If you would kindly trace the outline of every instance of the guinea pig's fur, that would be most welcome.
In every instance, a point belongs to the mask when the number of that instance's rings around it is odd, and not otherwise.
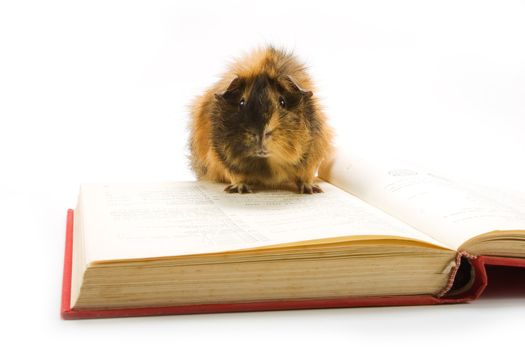
[[[232,193],[252,192],[251,187],[257,185],[274,188],[286,184],[295,184],[299,193],[310,193],[323,192],[314,182],[315,175],[321,161],[330,156],[332,132],[326,123],[325,116],[313,94],[313,84],[304,66],[291,54],[270,46],[255,51],[233,64],[223,78],[195,100],[191,108],[190,135],[190,162],[196,178],[229,183],[225,191]]]

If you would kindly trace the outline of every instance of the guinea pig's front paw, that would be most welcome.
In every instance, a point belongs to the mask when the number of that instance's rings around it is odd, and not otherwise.
[[[247,184],[243,183],[234,183],[236,184],[231,184],[224,189],[225,192],[232,193],[242,193],[240,194],[247,193],[252,193],[252,191],[250,187]]]
[[[297,185],[299,194],[305,194],[322,193],[323,191],[318,185],[311,183],[298,182]]]

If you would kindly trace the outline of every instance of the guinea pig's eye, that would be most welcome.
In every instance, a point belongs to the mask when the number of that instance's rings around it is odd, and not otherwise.
[[[286,107],[286,103],[283,97],[281,95],[279,98],[279,102],[280,106],[284,108]]]
[[[242,98],[239,103],[239,107],[242,108],[244,108],[245,104],[245,102],[244,98]]]

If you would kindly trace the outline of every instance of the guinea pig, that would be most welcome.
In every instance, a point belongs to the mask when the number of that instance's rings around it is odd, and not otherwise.
[[[295,185],[299,193],[319,193],[323,190],[314,182],[317,170],[321,162],[331,155],[333,130],[327,125],[325,116],[313,92],[314,88],[305,66],[290,53],[269,46],[255,50],[241,59],[234,62],[220,80],[196,99],[191,107],[190,134],[189,146],[191,167],[198,179],[229,183],[225,191],[231,193],[249,193],[254,185],[273,188],[289,184]]]

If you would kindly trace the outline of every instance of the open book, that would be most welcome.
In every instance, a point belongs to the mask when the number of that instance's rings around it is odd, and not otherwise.
[[[319,170],[323,194],[303,195],[283,190],[265,190],[252,194],[231,194],[223,192],[224,184],[205,182],[182,182],[126,185],[122,184],[81,185],[77,208],[69,211],[63,286],[62,317],[67,318],[101,317],[232,311],[378,305],[437,304],[470,300],[478,296],[486,284],[483,264],[499,264],[525,267],[525,199],[519,196],[504,196],[462,185],[428,172],[394,164],[371,164],[364,159],[341,154]]]

